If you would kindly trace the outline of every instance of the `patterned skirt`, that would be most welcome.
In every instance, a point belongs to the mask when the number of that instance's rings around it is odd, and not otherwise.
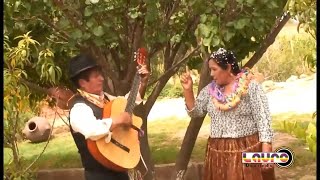
[[[275,176],[274,169],[267,171],[262,171],[260,166],[252,166],[246,167],[246,165],[242,163],[242,152],[261,152],[262,148],[262,145],[259,141],[258,133],[240,138],[210,138],[209,136],[206,152],[206,157],[204,167],[204,180],[275,180]]]

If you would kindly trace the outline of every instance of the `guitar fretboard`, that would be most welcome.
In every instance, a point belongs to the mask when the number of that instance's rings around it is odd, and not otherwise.
[[[127,112],[131,114],[132,114],[133,110],[135,106],[135,103],[139,88],[140,81],[141,77],[139,76],[138,71],[135,75],[132,85],[129,96],[127,100],[127,104],[125,110]]]

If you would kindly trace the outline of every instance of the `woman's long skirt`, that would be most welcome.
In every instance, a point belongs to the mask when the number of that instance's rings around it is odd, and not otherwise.
[[[206,157],[204,167],[204,180],[275,180],[274,168],[270,170],[266,171],[262,170],[261,166],[257,165],[248,167],[242,163],[242,152],[261,152],[262,148],[262,145],[259,141],[258,133],[244,137],[238,138],[209,138],[206,151]]]

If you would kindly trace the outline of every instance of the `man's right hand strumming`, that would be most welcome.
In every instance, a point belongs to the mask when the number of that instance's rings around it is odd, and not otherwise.
[[[117,116],[113,118],[112,119],[112,124],[110,128],[111,131],[116,128],[120,126],[126,127],[130,127],[128,126],[132,125],[132,117],[129,113],[125,112],[122,113]]]
[[[183,93],[185,98],[186,104],[188,109],[190,110],[194,107],[195,101],[193,93],[193,83],[192,79],[190,75],[190,71],[188,67],[186,65],[186,72],[181,75],[180,80],[182,86],[184,91]]]

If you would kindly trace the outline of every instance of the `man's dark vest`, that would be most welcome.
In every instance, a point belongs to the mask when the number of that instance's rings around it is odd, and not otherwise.
[[[87,147],[86,141],[84,136],[80,133],[76,132],[74,132],[70,124],[70,131],[72,135],[77,147],[81,157],[82,164],[85,169],[85,170],[94,171],[101,171],[105,172],[110,170],[103,166],[98,162],[94,159],[94,158],[90,153]],[[79,95],[76,95],[72,100],[70,105],[71,109],[74,105],[74,104],[79,103],[79,102],[84,103],[90,107],[93,111],[94,115],[96,118],[101,120],[102,118],[103,109],[95,105]],[[70,123],[70,118],[69,117],[69,121]]]

